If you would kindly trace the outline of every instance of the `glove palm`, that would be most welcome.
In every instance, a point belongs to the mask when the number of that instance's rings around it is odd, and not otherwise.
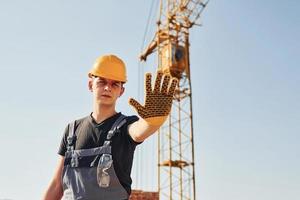
[[[151,79],[152,77],[151,73],[147,73],[145,76],[146,78],[145,83],[145,87],[146,93],[144,106],[143,106],[133,98],[130,97],[129,104],[134,107],[137,112],[145,121],[151,125],[159,125],[163,124],[169,114],[171,110],[173,96],[178,82],[176,78],[171,79],[171,75],[166,75],[165,74],[163,78],[163,73],[159,71],[157,74],[155,82],[154,89],[152,89]]]

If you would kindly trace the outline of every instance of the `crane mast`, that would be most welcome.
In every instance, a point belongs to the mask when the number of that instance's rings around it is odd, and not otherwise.
[[[157,23],[157,30],[153,39],[148,46],[140,56],[140,60],[145,61],[150,54],[157,52],[158,60],[158,69],[179,79],[178,87],[174,96],[172,108],[170,115],[167,121],[160,129],[158,133],[158,190],[160,199],[179,200],[196,200],[194,150],[193,114],[192,107],[192,97],[190,61],[189,58],[189,29],[198,24],[196,22],[209,1],[195,0],[160,0],[159,16]]]

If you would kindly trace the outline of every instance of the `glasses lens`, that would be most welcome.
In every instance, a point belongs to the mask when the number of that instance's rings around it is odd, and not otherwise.
[[[103,154],[100,158],[99,162],[98,167],[100,167],[104,169],[107,169],[111,167],[112,163],[112,156],[109,154]]]
[[[101,187],[108,187],[110,182],[110,177],[107,171],[106,173],[106,170],[110,168],[112,165],[113,159],[112,161],[112,156],[109,154],[103,154],[100,158],[97,169],[97,177],[98,185]]]

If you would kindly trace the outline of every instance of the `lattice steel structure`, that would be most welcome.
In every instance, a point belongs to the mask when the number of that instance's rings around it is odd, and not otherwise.
[[[192,101],[192,93],[189,56],[189,30],[193,25],[197,25],[196,22],[200,16],[208,1],[204,2],[200,0],[162,0],[160,3],[159,19],[157,23],[157,31],[153,40],[140,56],[140,59],[146,61],[148,55],[157,52],[158,58],[158,68],[162,71],[178,78],[179,82],[177,90],[174,96],[173,104],[171,113],[166,123],[160,128],[158,136],[158,190],[160,194],[160,199],[179,200],[196,200],[195,177],[194,154],[193,120]]]

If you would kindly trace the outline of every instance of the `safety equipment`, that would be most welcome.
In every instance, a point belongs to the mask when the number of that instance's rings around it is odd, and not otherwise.
[[[100,77],[114,80],[122,82],[126,82],[127,81],[126,72],[126,67],[124,62],[118,57],[114,55],[105,55],[96,59],[95,63],[94,64],[88,75],[90,76],[88,77],[96,76]]]
[[[173,78],[168,74],[164,75],[164,78],[162,72],[158,70],[155,82],[154,89],[152,89],[151,80],[152,76],[151,73],[146,73],[145,78],[146,78],[145,83],[146,94],[145,98],[145,102],[144,106],[143,106],[133,98],[129,98],[129,104],[134,107],[137,112],[148,124],[157,126],[162,125],[168,116],[171,110],[172,102],[174,93],[178,82],[178,78]]]
[[[97,181],[99,186],[102,187],[108,187],[110,182],[110,177],[107,171],[112,165],[113,161],[112,159],[112,155],[110,154],[102,154],[102,155],[99,160],[97,168]]]

